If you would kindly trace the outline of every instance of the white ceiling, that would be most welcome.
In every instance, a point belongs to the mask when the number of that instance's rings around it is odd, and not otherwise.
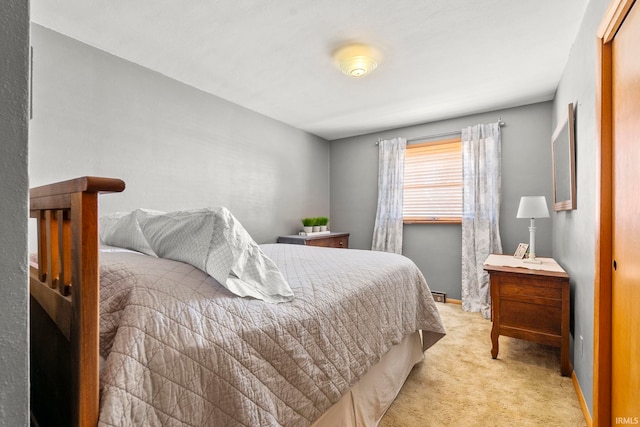
[[[589,0],[208,0],[180,1],[176,0],[31,0],[31,21],[288,124],[330,140],[355,135],[548,100],[552,99]],[[331,59],[331,52],[346,42],[362,42],[375,46],[384,56],[374,74],[356,80],[342,75]]]

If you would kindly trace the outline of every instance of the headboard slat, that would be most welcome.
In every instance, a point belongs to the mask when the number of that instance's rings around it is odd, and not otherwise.
[[[56,289],[59,276],[59,268],[58,249],[59,245],[58,240],[58,232],[57,219],[53,210],[45,210],[45,228],[47,239],[46,250],[47,258],[46,283],[51,289]]]
[[[38,259],[38,280],[42,282],[46,282],[46,276],[48,262],[47,255],[47,239],[46,228],[45,211],[32,211],[32,217],[37,218]]]
[[[64,296],[69,295],[72,275],[71,260],[71,233],[70,212],[67,210],[58,210],[56,213],[58,227],[59,259],[59,273],[58,291]]]

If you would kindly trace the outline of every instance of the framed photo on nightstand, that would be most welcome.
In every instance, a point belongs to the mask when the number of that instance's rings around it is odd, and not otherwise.
[[[514,257],[519,259],[523,259],[527,252],[529,245],[530,244],[524,243],[519,243],[519,244],[514,254]]]

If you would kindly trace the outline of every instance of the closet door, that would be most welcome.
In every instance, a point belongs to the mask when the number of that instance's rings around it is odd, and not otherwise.
[[[623,22],[612,43],[612,107],[613,129],[613,220],[612,229],[613,259],[612,284],[611,387],[611,425],[638,424],[640,416],[640,191],[638,187],[640,180],[640,54],[640,6],[636,3]]]

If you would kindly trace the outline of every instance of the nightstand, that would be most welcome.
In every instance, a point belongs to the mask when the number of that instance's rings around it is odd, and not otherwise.
[[[350,233],[332,232],[328,234],[305,236],[296,235],[280,236],[278,239],[278,243],[285,243],[312,246],[316,246],[338,248],[348,248]]]
[[[553,258],[537,258],[542,264],[529,264],[510,255],[490,255],[484,263],[484,269],[490,274],[491,294],[491,315],[493,324],[491,332],[492,346],[491,354],[493,358],[497,358],[499,348],[498,339],[500,335],[523,339],[561,348],[561,374],[568,377],[571,373],[569,354],[570,295],[569,276]]]

